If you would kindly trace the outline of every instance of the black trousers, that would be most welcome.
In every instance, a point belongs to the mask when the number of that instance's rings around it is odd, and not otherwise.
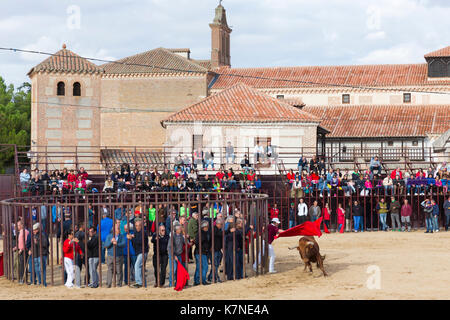
[[[228,280],[232,280],[234,279],[233,258],[233,251],[232,249],[228,249],[226,250],[225,259],[226,272],[227,278]],[[235,262],[236,266],[235,269],[236,275],[236,279],[242,279],[243,277],[243,259],[242,250],[236,250],[235,255]]]
[[[167,254],[165,255],[160,255],[159,259],[160,275],[160,281],[159,285],[164,287],[166,275],[168,262],[168,256]],[[155,284],[157,284],[157,272],[158,268],[157,261],[157,256],[155,253],[153,256],[153,263],[155,280]]]
[[[27,272],[28,264],[28,260],[27,262],[28,256],[28,252],[25,250],[18,254],[18,261],[19,277],[19,281],[25,281],[25,273]]]

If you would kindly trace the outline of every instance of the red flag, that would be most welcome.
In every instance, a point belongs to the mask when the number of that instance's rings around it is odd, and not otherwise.
[[[320,226],[320,222],[317,226],[317,221],[315,222],[306,221],[306,222],[282,232],[277,236],[276,235],[274,239],[281,237],[303,236],[316,236],[320,237],[322,234],[318,225]]]
[[[177,291],[181,291],[184,287],[186,283],[190,278],[188,273],[180,261],[178,261],[177,268],[177,281],[176,286],[174,289]]]
[[[330,233],[327,226],[325,222],[323,224],[325,234],[326,233]]]

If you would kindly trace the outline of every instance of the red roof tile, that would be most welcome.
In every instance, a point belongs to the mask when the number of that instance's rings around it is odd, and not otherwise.
[[[316,116],[322,120],[320,125],[326,127],[330,132],[327,137],[337,138],[348,137],[423,137],[429,134],[442,134],[450,128],[450,105],[411,105],[407,106],[391,105],[357,105],[353,106],[307,106],[301,109]]]
[[[269,96],[242,83],[237,83],[229,88],[218,93],[210,96],[193,105],[173,114],[162,122],[189,122],[198,121],[207,122],[250,123],[256,122],[260,123],[301,122],[314,122],[318,123],[320,120],[314,116],[304,111],[285,103],[281,100]]]
[[[51,72],[64,72],[87,73],[103,73],[103,69],[86,59],[79,56],[71,51],[66,49],[65,45],[63,45],[63,49],[57,52],[30,70],[29,75],[34,72],[44,71]]]
[[[222,67],[214,70],[219,75],[210,89],[223,89],[229,87],[238,81],[255,88],[291,88],[314,87],[353,86],[368,86],[372,87],[426,85],[434,85],[437,83],[428,79],[428,68],[426,63],[421,64],[387,65],[366,65],[344,66],[319,66],[285,67],[249,68],[236,68]],[[440,81],[439,84],[450,84],[450,81]]]
[[[450,57],[450,46],[447,46],[447,47],[437,50],[427,54],[424,56],[425,58],[440,57]]]

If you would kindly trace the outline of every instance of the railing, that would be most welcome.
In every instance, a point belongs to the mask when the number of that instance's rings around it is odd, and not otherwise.
[[[391,170],[398,167],[403,169],[435,167],[437,163],[450,159],[450,152],[434,153],[432,148],[413,147],[393,148],[352,148],[348,147],[339,149],[328,147],[324,149],[324,156],[317,154],[317,148],[291,147],[273,146],[274,152],[270,157],[265,153],[261,154],[257,162],[253,147],[234,147],[234,163],[228,162],[225,147],[211,147],[203,147],[203,151],[212,151],[214,155],[213,161],[215,169],[232,167],[236,170],[241,168],[241,163],[246,155],[250,163],[250,166],[264,174],[276,174],[277,164],[282,160],[286,170],[297,168],[298,161],[300,156],[305,156],[309,162],[313,156],[317,156],[317,160],[323,158],[328,168],[354,169],[359,167],[363,169],[368,168],[371,159],[377,155],[384,166]],[[141,170],[157,168],[159,170],[166,168],[173,170],[175,166],[177,156],[181,155],[186,165],[202,171],[206,165],[205,159],[196,159],[192,148],[167,146],[161,147],[94,147],[66,147],[34,146],[32,147],[18,147],[17,156],[17,167],[23,168],[24,166],[49,171],[84,167],[93,174],[103,174],[108,173],[126,163],[130,166],[131,170],[136,167]]]
[[[191,219],[201,231],[203,221],[207,221],[211,238],[209,251],[213,257],[211,261],[212,282],[234,280],[267,273],[268,251],[267,233],[265,226],[269,223],[267,212],[267,196],[260,194],[232,193],[170,193],[154,192],[150,193],[68,195],[63,198],[54,196],[17,198],[1,202],[2,222],[4,227],[3,240],[5,275],[11,281],[27,282],[29,277],[33,283],[39,278],[39,284],[46,284],[46,274],[50,274],[50,284],[54,286],[64,284],[65,271],[62,262],[64,242],[75,247],[76,243],[66,239],[70,230],[74,231],[84,254],[75,253],[75,263],[84,264],[85,274],[74,280],[80,285],[83,278],[87,287],[89,276],[88,272],[89,258],[88,241],[94,239],[90,245],[99,247],[90,253],[103,260],[105,243],[101,238],[106,235],[104,228],[105,220],[104,209],[108,212],[113,226],[119,221],[128,227],[134,216],[135,234],[139,217],[145,231],[137,234],[143,238],[134,241],[141,244],[148,243],[147,235],[151,235],[156,245],[156,250],[150,250],[154,255],[156,267],[153,273],[145,273],[147,259],[143,258],[142,279],[142,287],[146,286],[148,281],[154,281],[156,285],[162,286],[165,281],[167,256],[160,247],[160,241],[168,241],[158,232],[161,223],[166,225],[170,234],[169,269],[170,279],[176,279],[171,257],[174,257],[174,221],[178,220],[182,227],[182,235],[185,245],[181,257],[184,266],[189,273],[190,241],[194,241],[202,253],[202,232],[198,232],[197,239],[190,237],[187,227]],[[101,261],[98,269],[99,275],[98,286],[122,286],[122,277],[121,268],[116,268],[117,264],[124,265],[127,270],[123,276],[124,282],[130,286],[132,281],[130,269],[133,264],[130,251],[130,241],[124,246],[112,245],[108,252],[108,275],[105,283],[104,279],[105,269]],[[23,243],[27,243],[24,232],[19,233],[21,223],[30,233],[30,246],[23,251],[17,250],[21,235]],[[124,237],[131,235],[131,229],[116,231],[112,227],[109,237]],[[206,281],[203,266],[199,264],[199,281],[203,285]],[[214,229],[218,218],[224,219],[222,229]],[[97,239],[88,231],[92,226],[95,231],[99,225]],[[143,252],[136,252],[136,256],[146,257],[145,245],[141,245]],[[219,264],[214,254],[220,252],[224,256]],[[41,224],[35,236],[31,231],[37,223]],[[149,218],[150,208],[157,208],[153,218]],[[220,238],[221,250],[216,249],[215,242]],[[225,224],[225,220],[231,217],[235,218],[233,222]],[[194,212],[199,213],[198,222],[193,218]],[[48,266],[39,269],[31,265]],[[35,259],[28,267],[30,257]],[[46,237],[50,240],[46,249]],[[180,208],[184,208],[184,216]],[[167,217],[163,218],[167,210]],[[72,270],[66,266],[67,271]],[[123,254],[126,258],[120,258]]]

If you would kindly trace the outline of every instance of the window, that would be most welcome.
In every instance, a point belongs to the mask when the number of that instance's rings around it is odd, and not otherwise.
[[[60,96],[64,96],[65,94],[65,83],[63,82],[59,82],[57,85],[57,95]]]
[[[392,147],[394,144],[394,142],[392,141],[388,141],[388,146]]]
[[[445,77],[449,76],[447,70],[447,66],[445,62],[441,60],[434,60],[429,63],[429,77]]]
[[[204,148],[203,147],[203,135],[193,135],[193,151]]]
[[[406,103],[411,103],[411,93],[404,93],[403,96],[403,102]]]
[[[415,140],[413,141],[412,142],[413,147],[414,146],[418,146],[418,142],[419,141]]]
[[[342,148],[342,152],[345,153],[347,152],[347,146],[343,146]]]
[[[81,86],[79,82],[75,82],[73,85],[73,96],[81,96]]]
[[[350,94],[343,94],[342,97],[342,103],[345,104],[349,104],[350,102]]]
[[[276,98],[279,99],[284,99],[284,95],[277,95]]]

